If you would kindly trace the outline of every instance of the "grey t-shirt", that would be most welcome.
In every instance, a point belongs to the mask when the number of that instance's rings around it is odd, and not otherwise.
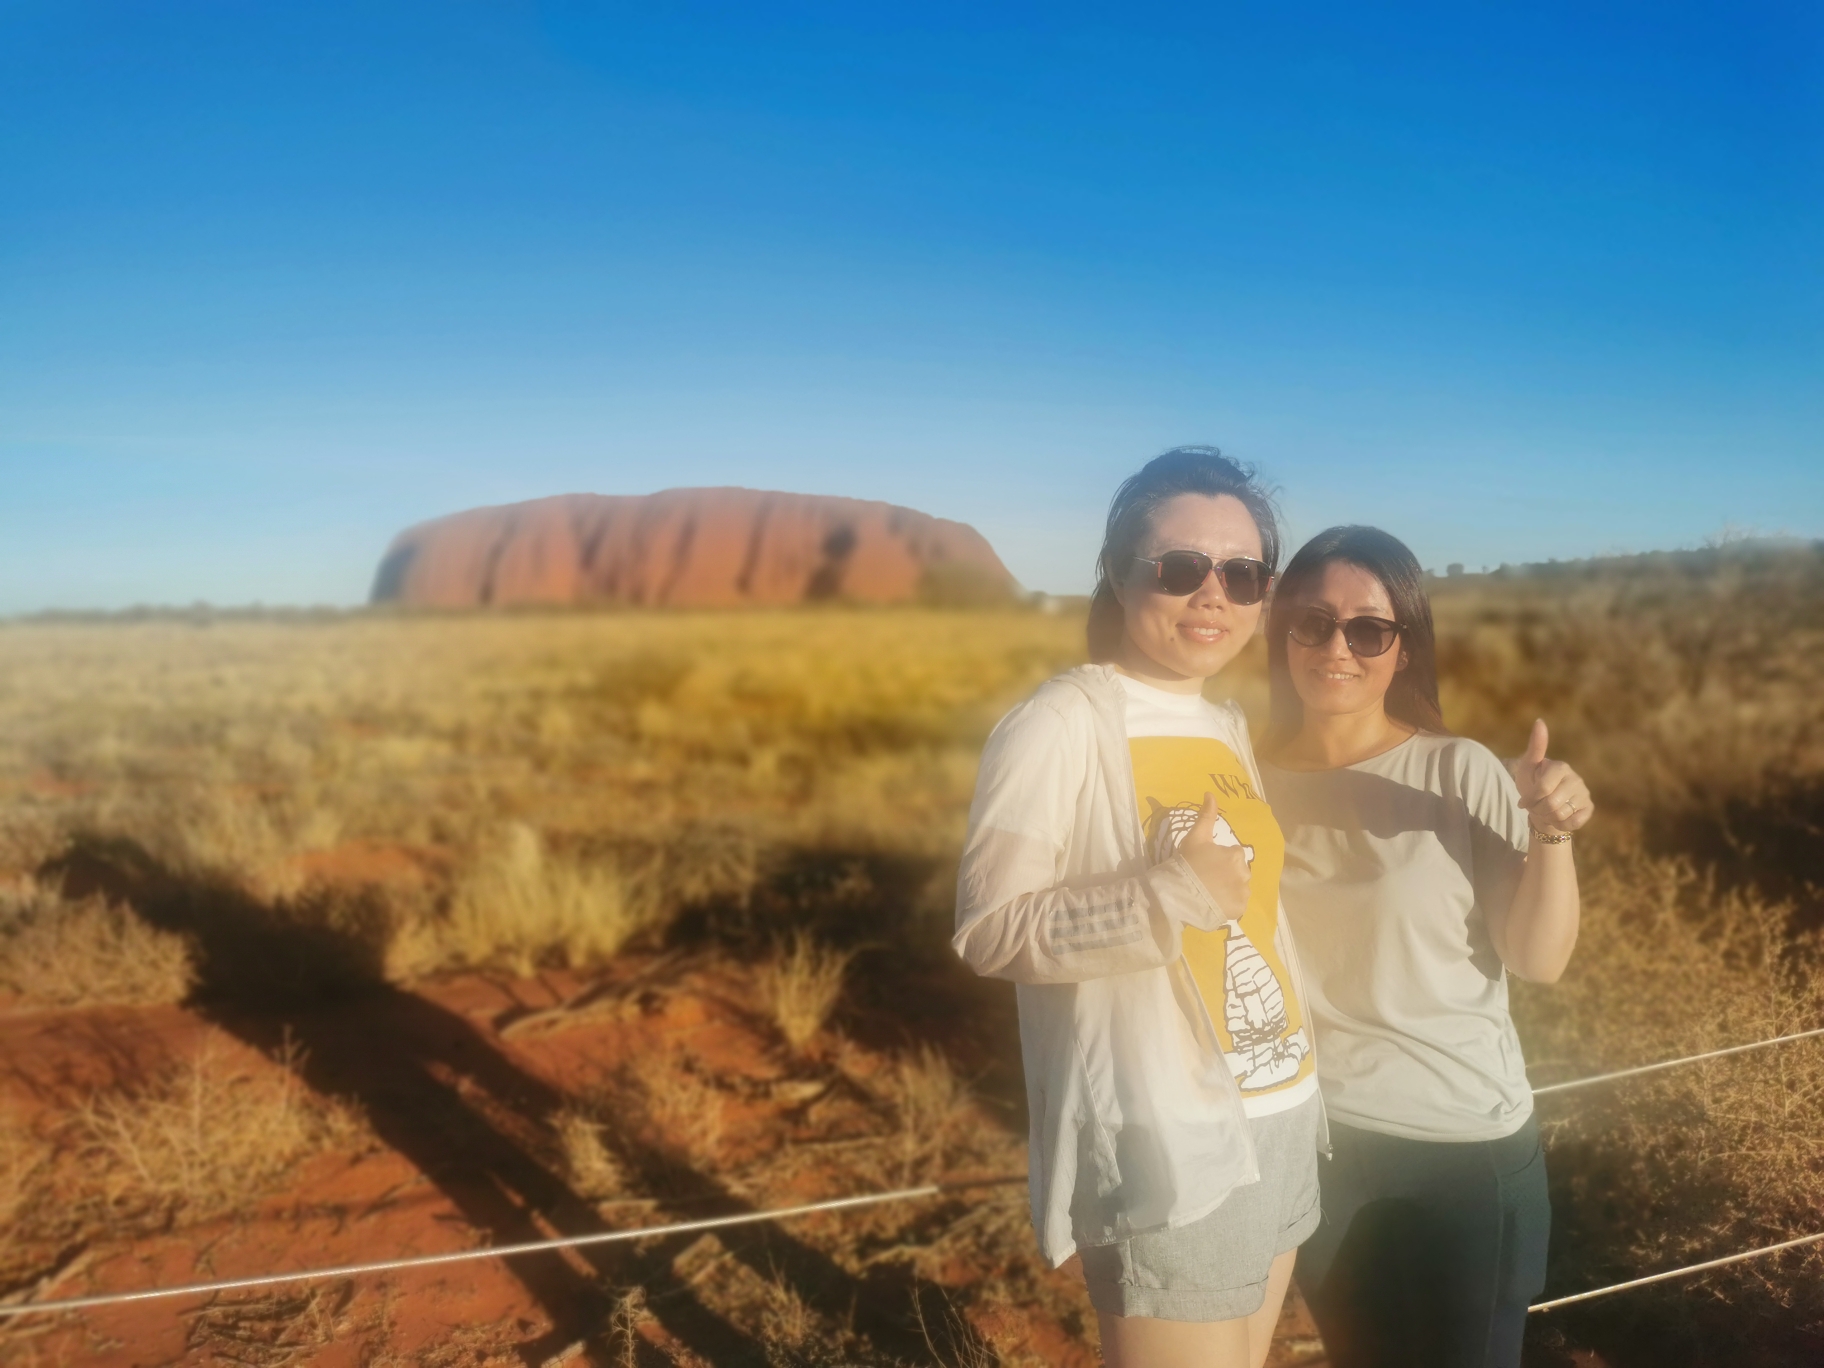
[[[1262,763],[1264,786],[1287,843],[1281,890],[1306,972],[1320,1084],[1331,1117],[1363,1129],[1422,1140],[1473,1141],[1512,1134],[1532,1111],[1532,1097],[1508,1004],[1505,971],[1486,929],[1485,912],[1509,905],[1523,869],[1530,833],[1512,778],[1490,750],[1467,738],[1418,735],[1379,756],[1340,769],[1301,773]]]

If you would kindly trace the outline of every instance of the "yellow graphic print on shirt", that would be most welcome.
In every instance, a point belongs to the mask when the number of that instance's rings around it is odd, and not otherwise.
[[[1162,736],[1129,738],[1138,803],[1152,861],[1168,859],[1195,822],[1206,792],[1214,794],[1221,812],[1215,835],[1219,844],[1240,844],[1249,857],[1250,896],[1243,917],[1211,933],[1185,927],[1182,941],[1183,953],[1214,1023],[1228,1061],[1245,1098],[1281,1090],[1310,1075],[1313,1066],[1302,1009],[1276,949],[1280,880],[1284,859],[1284,839],[1270,807],[1256,791],[1246,768],[1228,746],[1208,737]]]

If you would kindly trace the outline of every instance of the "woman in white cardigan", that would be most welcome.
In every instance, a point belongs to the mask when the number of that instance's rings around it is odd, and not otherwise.
[[[1239,708],[1205,702],[1202,685],[1232,661],[1257,629],[1280,547],[1273,505],[1250,471],[1209,448],[1175,448],[1122,485],[1110,508],[1089,625],[1090,664],[1053,678],[999,722],[984,752],[959,879],[956,950],[978,972],[1016,982],[1030,1117],[1030,1202],[1042,1249],[1055,1265],[1079,1252],[1111,1368],[1257,1368],[1264,1360],[1298,1246],[1319,1219],[1315,1153],[1325,1133],[1298,970],[1277,890],[1284,853]]]

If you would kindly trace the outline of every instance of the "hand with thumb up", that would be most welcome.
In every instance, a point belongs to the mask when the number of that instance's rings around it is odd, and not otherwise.
[[[1566,763],[1547,759],[1548,729],[1543,719],[1536,719],[1525,754],[1506,763],[1520,793],[1519,805],[1527,811],[1531,825],[1536,832],[1550,836],[1569,834],[1587,824],[1595,810],[1587,784]]]
[[[1247,907],[1250,875],[1246,852],[1231,834],[1228,842],[1220,843],[1215,839],[1221,814],[1213,793],[1206,793],[1197,820],[1178,845],[1177,853],[1183,857],[1221,912],[1221,917],[1190,922],[1200,930],[1214,930],[1230,921],[1238,921]]]

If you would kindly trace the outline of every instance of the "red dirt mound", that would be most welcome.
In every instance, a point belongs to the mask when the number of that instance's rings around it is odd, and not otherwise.
[[[675,489],[644,496],[567,495],[458,513],[410,528],[395,538],[378,569],[371,600],[437,607],[598,602],[662,606],[768,606],[838,598],[873,603],[904,602],[936,583],[978,594],[1012,589],[1012,579],[987,541],[972,527],[881,502],[731,488]]]

